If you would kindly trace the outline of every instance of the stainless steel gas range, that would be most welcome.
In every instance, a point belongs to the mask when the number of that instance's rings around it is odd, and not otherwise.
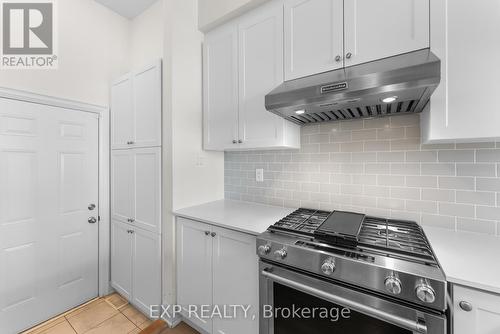
[[[299,209],[275,224],[257,238],[257,250],[260,257],[260,334],[320,334],[324,333],[389,334],[417,333],[446,334],[448,328],[446,280],[423,231],[415,222],[391,220],[365,216],[360,214],[336,211],[332,212]],[[320,314],[322,310],[329,313]]]

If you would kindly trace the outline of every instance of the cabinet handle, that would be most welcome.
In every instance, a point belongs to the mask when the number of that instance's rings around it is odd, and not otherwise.
[[[466,301],[461,301],[459,304],[460,308],[464,311],[468,312],[472,311],[473,307],[472,304]]]
[[[350,52],[346,54],[346,58],[349,59],[352,57],[352,52],[351,54]]]
[[[136,142],[132,141],[127,141],[127,142],[128,145],[132,145]]]
[[[237,140],[233,140],[232,143],[235,144],[237,143]]]
[[[239,144],[243,143],[243,140],[239,139],[241,140],[238,140],[238,143],[241,143]]]
[[[205,231],[205,235],[208,236],[210,235],[210,231]]]
[[[212,237],[215,237],[216,235],[215,231],[214,233],[213,231],[211,234]]]
[[[337,62],[340,62],[341,60],[341,56],[339,55],[338,54],[335,58],[336,63]]]

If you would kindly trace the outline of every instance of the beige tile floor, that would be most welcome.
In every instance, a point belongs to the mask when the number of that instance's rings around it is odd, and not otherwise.
[[[106,297],[96,299],[75,309],[65,313],[23,333],[24,334],[129,334],[136,334],[151,324],[150,320],[132,306],[118,294],[113,294]]]

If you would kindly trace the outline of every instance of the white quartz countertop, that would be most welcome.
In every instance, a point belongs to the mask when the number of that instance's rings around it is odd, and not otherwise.
[[[174,215],[203,222],[214,225],[250,234],[257,235],[264,232],[271,225],[297,209],[293,209],[266,205],[232,200],[220,200],[203,204],[174,211]]]
[[[424,231],[449,282],[492,292],[500,293],[500,238],[484,234],[465,232],[456,232],[440,228],[428,227],[424,226]]]
[[[424,231],[449,282],[496,293],[500,293],[500,238],[493,236],[467,232],[456,232],[440,228],[424,226]],[[173,211],[174,215],[250,234],[257,235],[263,232],[270,226],[296,209],[290,208],[285,208],[240,201],[226,200],[221,200]]]

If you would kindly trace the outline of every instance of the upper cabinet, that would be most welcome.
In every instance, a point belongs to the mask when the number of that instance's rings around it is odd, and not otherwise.
[[[205,35],[204,55],[204,148],[208,150],[235,150],[277,148],[300,148],[300,127],[283,119],[265,110],[265,95],[283,82],[283,3],[274,1],[264,5],[234,21],[228,23]]]
[[[204,117],[204,143],[205,149],[225,149],[233,146],[233,140],[237,140],[238,135],[238,47],[237,26],[229,24],[221,27],[206,35],[204,44],[203,53],[204,65],[203,69],[204,77],[203,91],[204,101],[203,111]]]
[[[284,4],[285,60],[285,80],[292,80],[297,78],[372,61],[429,47],[429,0],[285,0]]]
[[[284,5],[285,72],[285,80],[290,80],[343,67],[343,41],[344,27],[343,0],[288,0]]]
[[[344,0],[345,45],[345,66],[350,66],[372,61],[429,47],[429,0]]]
[[[299,138],[292,138],[291,142],[287,142],[288,138],[287,131],[292,135],[299,136],[299,132],[288,128],[284,119],[266,110],[265,105],[265,95],[283,82],[283,8],[279,2],[273,2],[268,5],[261,7],[245,16],[239,22],[238,30],[239,40],[239,135],[239,149],[262,148],[277,146],[299,147]]]
[[[497,102],[496,98],[500,89],[500,67],[496,66],[500,55],[500,44],[498,38],[498,31],[500,31],[499,8],[499,1],[433,0],[431,4],[431,50],[441,59],[441,82],[432,97],[427,109],[421,117],[423,141],[428,143],[453,141],[457,142],[488,141],[500,137],[500,114],[496,109]],[[472,57],[473,53],[480,55],[479,59]]]
[[[142,69],[126,75],[118,80],[112,85],[111,92],[111,113],[112,149],[122,149],[138,147],[149,147],[161,145],[161,110],[162,107],[161,60]]]

